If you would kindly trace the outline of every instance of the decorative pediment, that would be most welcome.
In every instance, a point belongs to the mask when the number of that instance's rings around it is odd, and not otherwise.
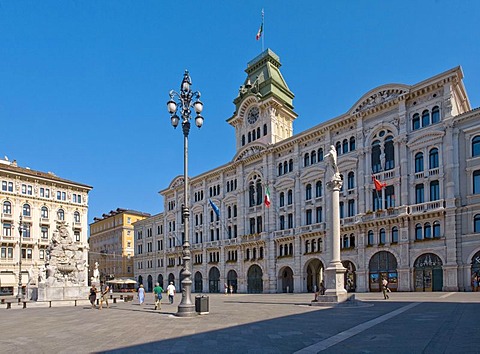
[[[442,139],[446,132],[442,131],[430,131],[432,132],[425,133],[411,140],[406,145],[410,148],[420,145],[424,145],[428,143],[438,143]]]
[[[266,149],[264,146],[260,145],[252,145],[254,146],[249,146],[244,149],[240,151],[234,159],[234,161],[239,161],[252,156],[258,154],[262,152]]]
[[[409,86],[405,85],[384,85],[372,90],[365,95],[354,105],[350,111],[351,114],[355,114],[360,112],[365,111],[376,106],[386,103],[392,100],[409,92]]]
[[[184,177],[182,176],[178,176],[174,179],[173,179],[169,186],[169,189],[175,189],[179,187],[184,185]]]

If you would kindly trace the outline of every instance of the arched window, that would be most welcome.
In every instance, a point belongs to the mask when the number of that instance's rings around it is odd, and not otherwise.
[[[289,254],[292,255],[293,255],[293,243],[290,243],[289,246]]]
[[[283,163],[283,172],[284,174],[288,173],[288,165],[286,161]]]
[[[279,221],[280,225],[280,230],[284,230],[285,228],[285,217],[284,215],[280,215]]]
[[[266,136],[267,134],[267,124],[264,124],[263,129],[263,135]]]
[[[367,239],[367,244],[368,246],[372,246],[374,243],[374,234],[372,230],[369,230],[367,236],[368,234]]]
[[[231,218],[232,213],[232,209],[231,206],[228,206],[227,211],[227,217],[230,218]]]
[[[321,197],[322,195],[322,181],[317,181],[316,184],[316,198]]]
[[[322,162],[324,158],[323,149],[323,148],[319,148],[318,151],[318,159],[319,163],[321,160]]]
[[[312,188],[311,184],[307,184],[306,188],[305,197],[306,200],[310,200],[312,197]]]
[[[480,156],[480,136],[475,136],[472,140],[472,157],[479,156]]]
[[[473,194],[480,194],[480,170],[477,170],[473,172]]]
[[[391,237],[392,235],[391,242],[394,243],[398,243],[398,229],[397,227],[393,227],[392,230]]]
[[[390,170],[394,168],[395,167],[394,150],[393,136],[389,136],[387,138],[386,136],[384,143],[385,163],[385,170]]]
[[[245,144],[245,135],[242,135],[242,146],[246,145]]]
[[[252,141],[251,132],[248,132],[248,143],[250,143]]]
[[[422,184],[417,184],[415,187],[415,203],[417,204],[424,203],[424,185]]]
[[[257,180],[256,186],[257,200],[257,205],[261,205],[263,201],[263,192],[261,180]]]
[[[338,141],[335,146],[337,154],[338,155],[342,154],[342,145],[340,141]]]
[[[439,162],[438,149],[436,148],[432,148],[429,153],[429,169],[439,168]]]
[[[381,152],[380,145],[380,141],[376,140],[372,143],[371,161],[373,173],[377,173],[381,171],[381,163],[380,156]]]
[[[345,235],[342,237],[341,248],[349,248],[349,239],[348,235]]]
[[[439,221],[435,221],[433,224],[433,237],[436,238],[440,238],[441,236],[441,232],[440,223]]]
[[[305,243],[305,253],[309,253],[309,249],[310,241],[306,240]]]
[[[285,197],[284,192],[281,192],[279,198],[279,206],[282,207],[285,205]]]
[[[355,236],[352,232],[352,234],[350,234],[350,247],[354,248],[355,246]]]
[[[283,245],[280,245],[279,248],[279,255],[280,257],[283,256]]]
[[[316,151],[315,150],[311,152],[311,164],[315,164],[317,161]]]
[[[415,155],[415,173],[422,172],[423,172],[424,168],[423,159],[423,153],[420,152]]]
[[[292,172],[293,170],[293,159],[290,159],[289,162],[289,169],[288,167],[289,172]]]
[[[31,209],[29,204],[24,204],[23,207],[23,216],[30,217],[31,215]]]
[[[384,228],[382,228],[381,230],[380,228],[379,237],[379,243],[381,244],[385,244],[386,242],[386,233]]]
[[[257,129],[257,139],[261,137],[261,130],[259,126]]]
[[[304,167],[305,167],[309,166],[310,162],[310,157],[309,153],[305,153],[304,158]]]
[[[251,181],[249,187],[249,206],[251,207],[255,205],[255,187],[253,181]]]
[[[291,205],[293,202],[293,194],[292,190],[288,190],[287,195],[287,205]]]
[[[355,137],[351,137],[350,140],[350,151],[354,151],[356,148],[355,141]]]
[[[438,106],[434,106],[432,109],[432,124],[437,123],[440,121],[440,110]]]
[[[412,130],[416,130],[420,128],[420,117],[418,113],[416,113],[413,115],[412,122]]]
[[[426,239],[430,239],[432,238],[431,227],[430,223],[425,223],[424,228],[424,238]]]
[[[347,178],[347,186],[348,190],[353,189],[355,186],[355,179],[354,172],[352,171],[348,173]]]
[[[76,223],[80,223],[80,213],[77,211],[75,211],[74,214],[74,222]]]
[[[12,213],[11,208],[11,202],[7,201],[6,200],[3,204],[3,213],[6,214],[10,214]]]
[[[426,127],[426,126],[430,125],[430,114],[428,110],[424,110],[422,113],[422,127]]]
[[[210,222],[214,222],[214,213],[212,209],[210,212]]]
[[[57,212],[57,216],[58,220],[64,220],[65,216],[64,211],[63,209],[59,209]]]
[[[437,180],[430,182],[430,201],[435,201],[440,199],[439,181]]]
[[[247,249],[246,252],[246,258],[247,260],[250,259],[250,249]]]
[[[237,205],[234,205],[233,208],[233,217],[237,217]],[[201,216],[202,218],[202,215]]]
[[[480,232],[480,214],[476,214],[474,217],[474,232],[476,233]]]
[[[47,214],[49,214],[48,209],[46,206],[43,206],[41,209],[41,218],[46,219],[48,219],[49,215]]]
[[[283,171],[282,164],[283,163],[279,163],[278,166],[278,176],[281,176]]]
[[[348,146],[349,148],[348,140],[346,139],[344,139],[342,145],[342,153],[348,153]]]
[[[421,224],[417,224],[415,227],[415,239],[418,240],[422,240],[423,238],[422,230],[422,226]]]

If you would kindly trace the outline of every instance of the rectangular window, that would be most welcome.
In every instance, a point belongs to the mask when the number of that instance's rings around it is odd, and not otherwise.
[[[306,211],[306,225],[311,225],[312,223],[312,211],[313,210],[309,209],[307,210]]]
[[[72,196],[72,202],[76,203],[77,201],[77,196],[78,195],[74,194]]]
[[[31,235],[30,230],[31,232],[31,225],[27,224],[25,224],[24,227],[23,231],[22,236],[26,238],[29,238]]]
[[[6,247],[2,247],[0,250],[0,258],[5,259],[6,259]]]
[[[9,192],[13,192],[13,182],[8,182],[8,190]]]
[[[44,188],[40,188],[40,197],[44,197],[45,195],[45,189]]]
[[[419,184],[415,186],[415,203],[417,204],[424,203],[424,186],[423,184]]]
[[[77,195],[77,203],[81,204],[82,203],[82,199],[81,195]]]
[[[317,223],[321,223],[322,221],[322,207],[317,207],[316,210],[316,221]]]
[[[39,250],[39,258],[43,260],[45,257],[45,251],[43,250]]]
[[[80,232],[76,231],[75,230],[74,237],[75,235],[75,240],[76,242],[80,242]]]
[[[7,237],[11,236],[11,224],[9,223],[4,223],[3,226],[3,236],[7,236]]]
[[[45,198],[50,198],[50,191],[47,187],[45,190]]]
[[[33,186],[29,185],[27,187],[27,193],[28,195],[32,195],[32,187]]]
[[[2,191],[7,191],[7,182],[6,181],[2,181]]]
[[[59,191],[57,191],[57,200],[61,200],[61,192]]]
[[[62,200],[65,201],[66,199],[66,193],[64,192],[62,192]]]
[[[14,248],[10,247],[8,248],[7,249],[7,258],[12,259],[13,257],[13,249]]]
[[[41,229],[41,238],[44,239],[48,239],[48,227],[46,226],[42,226]]]
[[[288,214],[288,221],[287,219],[288,227],[289,229],[294,227],[293,220],[293,214]]]
[[[22,190],[21,188],[22,194],[26,194],[27,188],[25,184],[22,184]]]

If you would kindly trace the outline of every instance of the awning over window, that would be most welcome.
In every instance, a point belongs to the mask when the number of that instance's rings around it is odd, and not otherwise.
[[[0,273],[0,286],[3,287],[14,287],[18,285],[16,279],[15,275],[12,273]]]

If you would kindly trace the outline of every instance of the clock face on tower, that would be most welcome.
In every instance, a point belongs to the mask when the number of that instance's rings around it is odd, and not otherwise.
[[[249,111],[248,115],[247,120],[249,124],[253,124],[258,120],[259,116],[259,111],[258,107],[252,107]]]

